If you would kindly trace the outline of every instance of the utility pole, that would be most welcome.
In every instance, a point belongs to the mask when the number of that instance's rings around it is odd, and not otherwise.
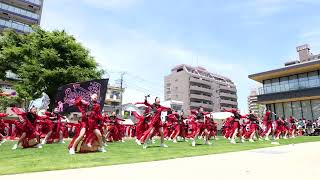
[[[124,75],[127,73],[125,72],[121,72],[120,87],[120,106],[122,111],[123,97],[123,87]]]

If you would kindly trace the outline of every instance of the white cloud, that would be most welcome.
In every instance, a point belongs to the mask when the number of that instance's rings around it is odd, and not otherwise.
[[[102,66],[107,70],[122,71],[127,71],[128,73],[125,78],[127,89],[124,95],[124,102],[135,102],[143,99],[146,94],[163,97],[163,80],[165,75],[169,74],[171,68],[179,64],[183,64],[198,65],[203,66],[209,70],[231,78],[238,86],[239,105],[243,110],[247,107],[246,102],[246,98],[251,88],[255,84],[247,78],[249,65],[247,66],[231,63],[219,58],[210,56],[206,54],[200,54],[194,50],[183,48],[183,45],[176,43],[155,40],[155,38],[147,36],[142,32],[138,32],[124,27],[118,24],[110,22],[103,24],[99,24],[100,27],[92,29],[97,24],[92,24],[91,20],[86,18],[86,16],[80,12],[76,11],[72,13],[63,13],[47,8],[43,15],[42,26],[47,29],[64,29],[68,32],[73,35],[88,48],[91,50],[91,53]],[[115,2],[108,1],[104,5],[105,7],[116,8],[120,8]],[[110,73],[111,82],[119,78],[119,74]],[[109,6],[108,3],[115,3],[115,4]],[[98,3],[98,1],[92,1],[92,3]],[[130,6],[121,4],[125,7]],[[125,1],[130,4],[129,0]]]

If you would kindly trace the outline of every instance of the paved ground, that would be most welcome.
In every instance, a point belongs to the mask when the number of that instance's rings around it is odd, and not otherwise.
[[[45,172],[4,176],[0,177],[1,180],[28,179],[43,179],[47,180],[54,179],[74,179],[78,180],[82,179],[91,180],[99,178],[121,180],[126,179],[133,180],[137,179],[142,180],[146,179],[153,180],[181,179],[185,180],[190,179],[197,180],[201,179],[206,180],[215,179],[226,180],[224,179],[251,180],[257,180],[284,179],[297,180],[306,179],[310,180],[315,179],[320,179],[320,141],[313,143],[309,143],[261,149],[241,152],[213,155],[153,162],[111,166],[105,167],[90,168],[58,171]]]

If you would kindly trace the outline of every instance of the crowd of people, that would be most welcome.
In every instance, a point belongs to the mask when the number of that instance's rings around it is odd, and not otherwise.
[[[88,152],[106,152],[107,142],[123,141],[127,133],[127,127],[122,123],[124,120],[118,117],[114,111],[110,114],[106,113],[101,113],[101,108],[98,102],[98,95],[92,94],[90,103],[81,97],[76,99],[75,104],[79,109],[82,115],[78,123],[74,123],[66,122],[65,117],[59,113],[58,107],[52,112],[47,112],[43,115],[38,115],[37,108],[32,107],[27,113],[18,108],[12,108],[13,112],[18,115],[19,120],[3,120],[8,114],[0,114],[0,145],[4,143],[8,137],[4,137],[10,133],[10,139],[14,139],[18,138],[17,143],[12,147],[13,151],[21,146],[24,148],[32,147],[41,148],[46,144],[51,143],[65,143],[64,138],[73,138],[68,146],[69,154],[73,155],[77,152],[83,153]],[[160,137],[160,147],[167,148],[164,140],[172,140],[174,144],[183,141],[190,141],[192,146],[197,146],[196,141],[202,138],[204,145],[211,145],[213,139],[217,139],[218,129],[217,121],[215,121],[211,112],[205,112],[202,107],[195,110],[191,110],[190,115],[186,116],[183,112],[178,112],[171,108],[162,106],[159,98],[155,98],[153,103],[148,102],[148,97],[145,97],[144,102],[139,102],[135,104],[142,104],[146,107],[143,113],[133,112],[137,122],[134,126],[130,126],[130,136],[136,137],[136,143],[146,149],[150,143],[154,143],[155,137]],[[280,117],[275,120],[273,120],[271,111],[267,111],[262,119],[252,113],[241,115],[237,109],[225,110],[233,115],[223,121],[221,132],[223,136],[233,144],[236,144],[236,139],[243,143],[246,141],[253,142],[257,140],[264,140],[269,141],[271,136],[274,140],[282,138],[294,138],[298,135],[302,135],[300,121],[292,117],[287,119]],[[161,116],[164,111],[167,115],[164,122]]]

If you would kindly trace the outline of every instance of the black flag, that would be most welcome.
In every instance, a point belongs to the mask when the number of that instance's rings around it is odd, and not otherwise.
[[[99,80],[95,80],[83,82],[74,83],[68,84],[58,88],[57,96],[56,97],[55,101],[58,106],[60,112],[62,113],[79,112],[79,110],[74,104],[76,99],[81,96],[82,98],[88,102],[92,101],[91,100],[91,95],[93,94],[97,94],[98,96],[98,102],[100,102],[101,110],[103,109],[105,99],[107,90],[108,80],[110,79],[101,79]]]

